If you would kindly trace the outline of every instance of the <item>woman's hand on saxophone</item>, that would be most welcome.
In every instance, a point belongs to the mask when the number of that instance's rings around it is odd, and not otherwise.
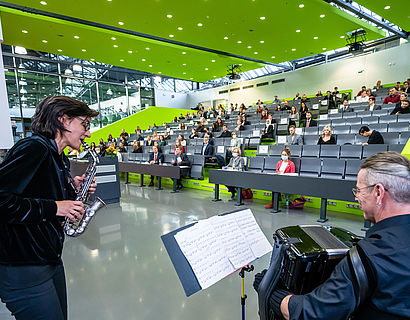
[[[80,189],[82,184],[83,184],[85,176],[85,174],[81,175],[83,176],[78,176],[74,177],[74,181],[77,189],[78,191]],[[87,193],[94,194],[95,191],[97,187],[96,179],[94,176],[93,181],[93,183],[91,183],[89,188]]]
[[[63,201],[56,201],[57,207],[57,211],[56,215],[69,218],[71,221],[75,222],[81,219],[84,213],[85,213],[83,204],[81,201],[65,200]]]

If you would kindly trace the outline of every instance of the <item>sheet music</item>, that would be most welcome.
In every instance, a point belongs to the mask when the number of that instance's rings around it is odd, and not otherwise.
[[[246,240],[255,256],[258,258],[262,256],[267,253],[272,251],[272,247],[261,230],[254,217],[250,209],[247,209],[231,214],[235,219],[239,227],[242,231]]]
[[[174,236],[182,252],[188,261],[202,289],[208,288],[208,287],[242,267],[271,251],[272,247],[259,227],[250,209],[246,209],[235,213],[222,216],[215,216],[205,220],[201,220],[196,224],[179,232]]]

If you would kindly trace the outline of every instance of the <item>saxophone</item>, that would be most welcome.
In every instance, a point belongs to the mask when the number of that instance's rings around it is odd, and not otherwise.
[[[85,176],[84,181],[79,190],[76,190],[77,197],[74,200],[83,202],[85,212],[81,219],[77,222],[72,222],[70,219],[66,218],[63,228],[66,235],[72,237],[77,237],[83,233],[86,229],[88,225],[97,211],[106,205],[99,197],[95,197],[94,202],[90,202],[89,199],[90,194],[89,194],[88,190],[95,176],[96,172],[96,167],[99,162],[98,154],[88,146],[89,145],[82,140],[82,145],[85,151],[87,151],[91,158],[88,166],[85,172]]]

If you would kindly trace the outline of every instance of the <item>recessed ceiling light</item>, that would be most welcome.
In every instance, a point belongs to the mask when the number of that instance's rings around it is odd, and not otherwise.
[[[149,65],[149,67],[152,67],[152,65]]]
[[[304,6],[304,4],[301,4],[300,3],[299,8],[303,8]]]
[[[239,40],[239,41],[236,42],[239,44],[241,44],[243,42]]]
[[[183,66],[186,66],[186,63],[184,63]]]
[[[76,35],[74,37],[75,39],[79,39],[80,37]]]
[[[193,80],[193,78],[190,78],[190,80]]]
[[[273,59],[275,59],[275,56],[270,57]]]
[[[132,50],[129,50],[128,53],[132,53]]]
[[[62,49],[57,49],[58,52],[62,52]]]
[[[148,47],[144,48],[147,50],[150,50],[150,48]]]
[[[47,5],[47,2],[45,1],[41,1],[40,4],[45,5]]]
[[[205,68],[206,72],[208,69],[209,68]]]
[[[86,52],[86,49],[82,49],[83,52]]]
[[[112,40],[116,40],[116,37],[111,37]]]
[[[113,0],[108,0],[106,1],[111,2]]]
[[[262,40],[258,42],[263,43],[265,42]]]
[[[123,60],[125,59],[120,59],[121,62],[125,61]]]
[[[267,19],[263,16],[259,18],[261,19],[259,20],[263,20]]]
[[[215,75],[212,77],[216,78],[218,76]]]
[[[242,64],[239,64],[239,66],[242,66]]]
[[[313,39],[317,40],[318,38],[316,35]]]
[[[198,23],[197,26],[202,27],[204,25],[202,23]]]
[[[49,41],[45,40],[42,40],[43,43],[47,43]]]
[[[184,55],[187,53],[184,51],[181,53]]]
[[[89,60],[93,61],[96,59],[92,58]]]
[[[113,47],[117,48],[119,46],[117,45],[113,45]]]
[[[292,48],[292,51],[296,51],[296,49],[294,48]]]
[[[226,36],[223,38],[226,40],[229,38]]]
[[[29,32],[26,30],[22,30],[22,34],[23,33],[27,34]]]
[[[299,30],[296,30],[297,34],[298,33],[302,30],[297,29]]]
[[[181,27],[176,28],[181,31],[182,30],[184,29]]]
[[[215,62],[215,60],[211,60],[211,62]]]
[[[183,72],[183,74],[186,74],[186,72]]]
[[[161,74],[163,72],[159,71],[158,70],[158,74]]]
[[[251,46],[246,47],[249,48],[249,49],[253,47]]]
[[[172,34],[170,34],[169,37],[171,37],[171,38],[175,36]]]
[[[325,16],[325,14],[322,14],[321,13],[320,18],[324,18]]]
[[[321,49],[325,51],[327,49],[328,48],[323,48]]]
[[[15,53],[20,54],[27,54],[27,50],[23,47],[19,46],[15,46]]]
[[[258,54],[259,53],[255,51],[254,54]]]
[[[124,26],[124,22],[119,21],[118,24],[122,26],[123,24]]]
[[[167,18],[172,18],[173,17],[170,13],[169,15],[168,13]]]
[[[142,62],[145,62],[147,60],[144,58],[140,60],[144,61]]]
[[[390,10],[390,6],[385,6],[384,9],[388,10],[389,8]]]
[[[339,37],[342,39],[346,37],[343,35]]]

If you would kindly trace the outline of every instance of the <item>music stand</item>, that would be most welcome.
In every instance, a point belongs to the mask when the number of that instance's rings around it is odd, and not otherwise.
[[[245,320],[245,301],[247,297],[247,295],[243,292],[245,291],[245,287],[244,282],[245,272],[250,272],[254,270],[254,266],[253,265],[250,265],[243,267],[239,273],[240,278],[241,276],[242,288],[241,300],[242,316],[242,320]]]

